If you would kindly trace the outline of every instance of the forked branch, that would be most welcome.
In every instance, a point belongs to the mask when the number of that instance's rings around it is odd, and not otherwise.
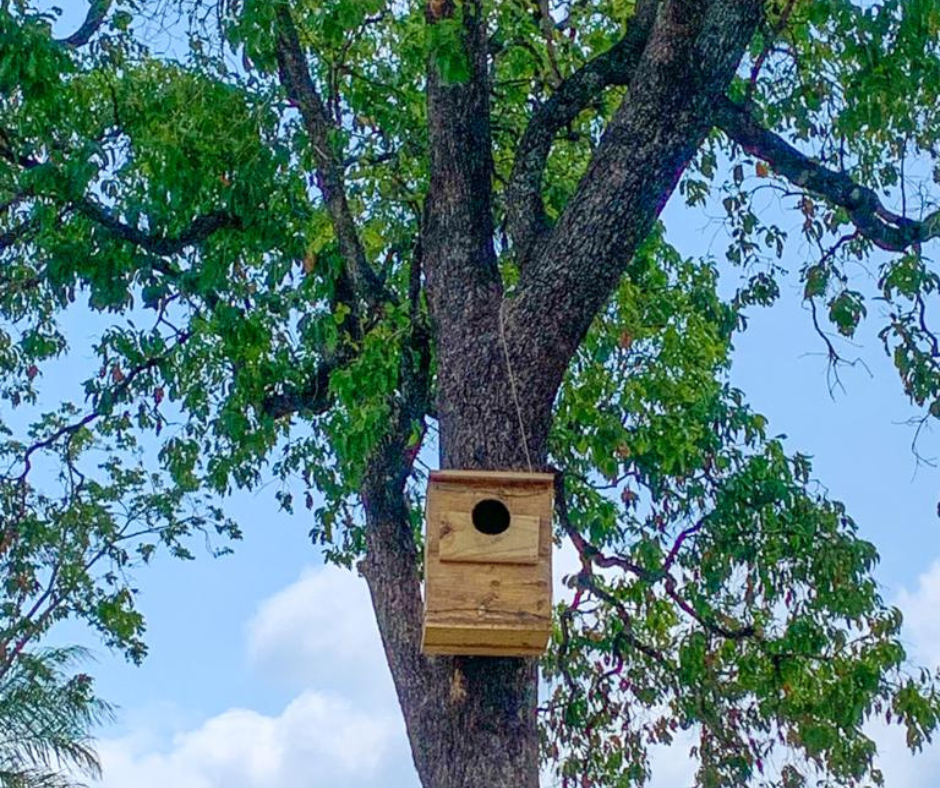
[[[627,84],[638,62],[655,19],[658,0],[641,0],[623,38],[607,51],[591,60],[566,78],[543,104],[539,106],[530,120],[516,151],[512,173],[506,193],[507,229],[518,261],[522,263],[527,259],[547,224],[541,192],[543,173],[556,133],[570,123],[610,86]]]
[[[506,319],[507,326],[520,332],[522,343],[529,353],[549,359],[558,382],[593,319],[617,286],[639,245],[643,242],[693,156],[712,127],[715,101],[725,93],[764,13],[763,0],[711,0],[707,2],[662,1],[643,51],[629,79],[628,93],[608,125],[575,192],[539,248],[537,261],[522,268],[519,285]],[[545,331],[545,314],[550,314],[554,331]]]
[[[447,45],[462,48],[461,63],[466,72],[458,78],[442,69],[442,52],[431,52],[427,92],[430,153],[430,181],[423,225],[423,242],[432,308],[440,320],[448,310],[492,310],[499,277],[493,250],[492,189],[493,170],[486,18],[481,0],[469,0],[460,6],[460,32],[457,40]],[[458,16],[456,3],[440,1],[427,3],[426,16],[430,30],[451,23]],[[479,289],[482,303],[471,305],[467,300]],[[440,305],[438,295],[447,299],[448,306]]]

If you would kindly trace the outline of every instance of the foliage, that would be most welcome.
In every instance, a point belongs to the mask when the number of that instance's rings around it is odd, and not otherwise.
[[[93,777],[100,776],[100,766],[90,740],[91,728],[110,718],[111,708],[93,696],[91,678],[86,674],[67,675],[66,670],[85,654],[74,649],[50,649],[32,653],[22,652],[0,672],[0,785],[4,788],[69,788],[78,784],[64,770]]]
[[[714,267],[659,251],[655,237],[646,255],[638,256],[633,275],[585,342],[561,396],[553,451],[567,470],[567,507],[562,520],[587,561],[571,581],[576,601],[559,609],[556,649],[545,667],[556,688],[546,707],[551,752],[562,760],[561,775],[605,782],[614,773],[624,786],[647,776],[647,746],[673,743],[683,730],[698,729],[702,785],[798,784],[816,774],[847,784],[881,777],[871,764],[876,748],[861,726],[872,713],[897,717],[907,725],[910,745],[920,747],[936,719],[937,695],[905,675],[900,612],[883,604],[871,574],[878,557],[873,545],[863,540],[841,503],[827,500],[812,481],[809,457],[785,454],[780,438],[768,436],[766,420],[746,407],[743,394],[722,380],[741,312],[718,298]],[[804,762],[773,770],[776,752],[800,742]]]
[[[52,36],[56,13],[21,0],[0,5],[0,510],[1,648],[18,654],[65,616],[82,617],[136,661],[146,653],[131,571],[161,550],[190,559],[192,535],[238,538],[217,497],[276,478],[280,506],[293,511],[298,493],[315,517],[310,535],[332,561],[349,566],[365,553],[360,491],[367,464],[396,420],[409,377],[434,368],[414,340],[430,330],[419,240],[429,182],[426,86],[429,61],[448,87],[469,79],[459,11],[438,26],[426,20],[447,3],[296,0],[289,7],[331,129],[317,142],[285,80],[277,46],[284,3],[116,0],[86,44],[75,47]],[[778,261],[799,234],[811,250],[800,273],[807,301],[834,363],[840,360],[829,329],[848,338],[886,307],[880,334],[908,395],[930,419],[940,416],[940,365],[929,305],[939,286],[927,242],[940,232],[928,181],[936,182],[940,101],[940,1],[768,0],[766,18],[730,90],[766,127],[788,138],[806,170],[827,166],[886,198],[924,238],[894,250],[865,229],[863,209],[785,178],[786,166],[715,130],[684,174],[678,190],[690,206],[724,211],[731,241],[725,260],[683,259],[658,225],[631,262],[628,275],[580,345],[557,399],[549,456],[564,478],[557,532],[580,550],[583,569],[570,579],[576,602],[558,609],[555,643],[544,667],[554,686],[542,709],[544,752],[567,784],[632,785],[647,779],[649,746],[694,731],[701,786],[879,783],[865,721],[878,716],[903,723],[914,750],[930,739],[940,708],[932,677],[909,668],[899,639],[900,613],[883,602],[872,574],[878,557],[841,504],[824,496],[804,455],[790,455],[728,378],[733,341],[754,309],[774,304],[785,272]],[[520,266],[503,232],[517,146],[533,114],[579,68],[611,48],[636,21],[640,2],[489,2],[496,246],[510,297]],[[549,221],[562,214],[626,88],[614,79],[555,137],[541,191]],[[369,309],[325,193],[324,160],[335,159],[382,306]],[[771,191],[794,210],[799,232],[767,223],[761,195]],[[436,426],[431,406],[406,424],[410,460]],[[62,379],[66,362],[83,365],[75,391],[48,391],[42,384]],[[27,675],[41,689],[70,692],[54,671]],[[420,473],[409,480],[415,530],[420,518]],[[81,347],[83,320],[103,326],[91,348]],[[783,767],[770,768],[779,748],[793,754]],[[871,258],[880,266],[876,278],[859,273]]]

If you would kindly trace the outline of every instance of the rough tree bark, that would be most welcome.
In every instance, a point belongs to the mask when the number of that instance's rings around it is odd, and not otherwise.
[[[459,17],[470,78],[447,85],[431,58],[427,89],[431,178],[421,229],[420,247],[437,367],[434,409],[440,432],[441,468],[545,469],[553,403],[567,366],[595,315],[607,301],[675,186],[680,175],[715,121],[713,114],[759,22],[762,0],[642,0],[620,44],[561,83],[547,106],[536,111],[521,142],[506,199],[509,232],[522,274],[513,295],[505,294],[494,246],[493,205],[486,6],[482,0],[431,0],[425,10],[428,25]],[[429,412],[427,365],[420,370],[403,369],[403,390],[392,429],[371,458],[361,493],[367,520],[367,556],[362,564],[422,784],[428,788],[534,788],[538,785],[537,668],[534,660],[423,656],[420,652],[422,604],[418,553],[410,527],[404,488],[410,468],[407,441],[413,425]],[[540,196],[541,173],[556,130],[611,84],[627,85],[627,92],[573,198],[554,228],[547,223]],[[324,155],[322,106],[302,66],[300,49],[286,10],[280,13],[279,58],[284,85],[299,107],[318,153]],[[327,157],[318,163],[321,185],[350,269],[368,302],[380,298],[364,270],[335,163]]]
[[[528,194],[516,188],[526,208],[515,213],[521,228],[539,227],[538,250],[530,251],[522,229],[514,233],[519,247],[528,249],[522,279],[514,298],[504,296],[493,244],[489,91],[483,3],[475,0],[462,3],[464,39],[472,74],[464,84],[445,85],[431,63],[428,93],[432,179],[422,231],[422,245],[438,364],[437,399],[442,468],[545,468],[552,406],[565,369],[595,314],[604,304],[674,188],[680,174],[712,125],[711,112],[716,98],[722,95],[758,22],[761,3],[754,0],[645,3],[624,40],[622,61],[635,61],[627,98],[617,113],[574,199],[554,230],[546,225],[538,196],[539,176]],[[472,786],[537,786],[539,774],[536,719],[537,671],[532,659],[424,658],[419,654],[421,603],[417,562],[402,498],[401,446],[388,442],[374,463],[365,492],[369,522],[369,552],[366,574],[421,780],[427,788],[468,788]],[[429,4],[429,25],[456,12],[454,3]],[[531,136],[551,139],[553,132],[532,126]]]

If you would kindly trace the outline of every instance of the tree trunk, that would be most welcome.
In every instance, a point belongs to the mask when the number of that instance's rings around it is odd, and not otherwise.
[[[431,179],[421,230],[421,247],[437,362],[436,411],[440,433],[440,468],[544,470],[553,403],[564,372],[597,311],[606,302],[709,128],[714,98],[723,94],[760,17],[761,0],[644,0],[642,19],[649,36],[641,50],[628,95],[600,144],[593,164],[556,226],[525,261],[514,298],[505,298],[494,247],[487,29],[482,0],[461,0],[460,16],[469,77],[447,84],[431,59],[427,84]],[[404,716],[417,770],[424,788],[538,788],[537,662],[526,659],[423,656],[420,651],[422,617],[421,570],[404,496],[411,417],[406,410],[372,459],[361,493],[367,517],[367,558],[362,564]],[[441,0],[426,6],[431,26],[457,13],[455,0]]]
[[[420,652],[422,609],[419,566],[402,491],[406,477],[393,475],[394,462],[400,462],[400,446],[385,445],[388,473],[370,475],[376,482],[366,485],[364,496],[368,503],[368,557],[361,568],[369,584],[386,653],[404,714],[416,769],[425,788],[537,788],[539,781],[538,739],[536,715],[538,663],[533,659],[469,657],[424,657]],[[476,420],[464,416],[446,430],[442,422],[441,466],[448,468],[527,468],[519,437],[519,420],[515,410],[504,359],[491,351],[499,343],[482,339],[477,346],[477,354],[464,360],[475,375],[449,377],[459,385],[475,390],[472,397],[480,407]],[[528,447],[534,463],[544,465],[544,441]],[[460,389],[449,393],[457,402],[463,394]],[[491,392],[492,400],[480,395],[481,391]]]
[[[400,472],[403,445],[389,442],[377,454],[363,494],[368,515],[368,558],[363,564],[388,659],[404,714],[415,763],[423,786],[431,788],[537,788],[539,781],[537,717],[537,662],[533,659],[466,657],[424,657],[420,652],[422,611],[420,569],[403,493],[407,473]],[[529,389],[513,393],[506,353],[499,314],[502,295],[483,294],[472,324],[469,309],[448,310],[453,288],[446,288],[447,298],[437,299],[431,286],[432,307],[436,313],[440,423],[440,466],[446,468],[518,469],[545,468],[547,420],[554,393],[542,388],[538,398]],[[533,423],[532,408],[515,404],[538,400],[548,404],[539,409],[545,416],[544,423]],[[525,379],[534,380],[530,368]],[[513,352],[515,362],[524,360]]]

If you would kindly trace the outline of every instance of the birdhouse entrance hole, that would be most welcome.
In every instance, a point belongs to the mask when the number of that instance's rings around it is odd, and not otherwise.
[[[509,510],[503,502],[495,499],[484,499],[476,504],[472,511],[472,522],[476,530],[486,535],[494,536],[504,533],[509,527],[511,523],[511,516]]]

